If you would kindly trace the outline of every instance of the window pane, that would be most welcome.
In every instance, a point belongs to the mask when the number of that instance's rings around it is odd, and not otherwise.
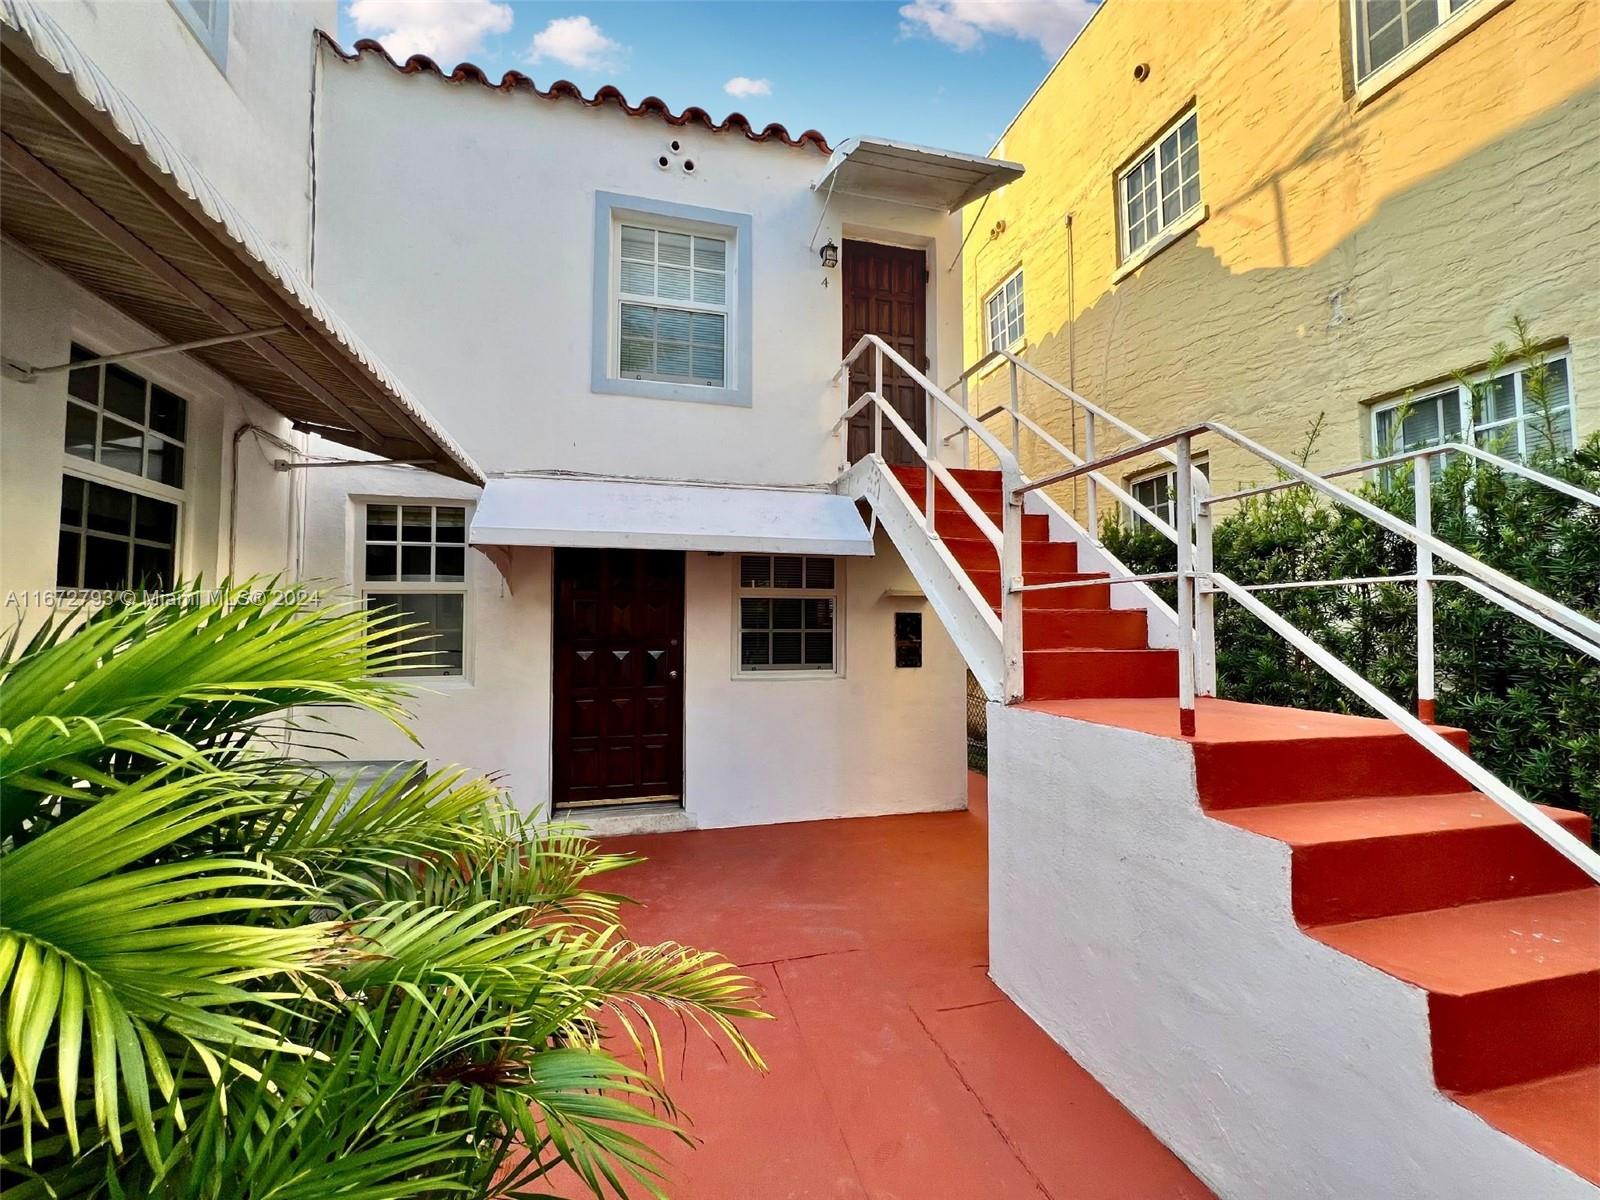
[[[365,554],[365,566],[364,577],[369,581],[395,581],[397,573],[398,552],[395,546],[367,546]]]
[[[143,458],[144,436],[141,430],[113,418],[108,413],[103,417],[101,434],[100,461],[103,465],[136,474],[143,474]]]
[[[623,292],[634,295],[651,296],[655,295],[655,269],[650,263],[639,263],[623,260],[620,270],[620,285]]]
[[[772,625],[774,629],[798,629],[803,627],[804,604],[800,599],[777,599],[772,601]]]
[[[834,640],[832,632],[814,633],[807,632],[804,636],[804,661],[807,666],[824,667],[832,668]]]
[[[65,440],[65,448],[68,453],[90,461],[94,461],[98,421],[97,412],[70,401],[67,405]]]
[[[401,533],[401,541],[413,543],[426,543],[432,541],[432,509],[428,507],[404,506],[402,510]]]
[[[701,237],[694,237],[694,265],[697,269],[720,271],[726,270],[726,244],[723,240]]]
[[[69,395],[76,397],[98,407],[100,368],[86,368],[69,372],[68,383]]]
[[[81,526],[83,522],[84,495],[86,486],[83,480],[72,476],[63,476],[61,515],[61,523],[65,525]]]
[[[56,580],[57,587],[73,588],[79,586],[79,573],[80,536],[77,532],[63,531],[59,535]]]
[[[109,364],[105,369],[104,408],[139,425],[146,424],[146,383],[143,378],[116,364]]]
[[[673,300],[687,300],[691,298],[691,272],[686,268],[671,267],[663,265],[657,271],[656,295],[664,299]]]
[[[690,374],[690,348],[687,344],[667,343],[659,343],[656,352],[656,372],[660,375],[687,378]]]
[[[435,509],[435,540],[443,544],[464,544],[466,540],[466,508],[450,506],[442,506]]]
[[[772,563],[773,578],[771,586],[778,588],[799,588],[803,586],[803,557],[794,555],[773,556]]]
[[[86,540],[84,559],[83,586],[92,589],[119,589],[125,587],[128,581],[128,560],[130,544],[127,540],[90,536]]]
[[[441,546],[435,549],[435,580],[442,582],[458,582],[464,580],[465,566],[465,551],[463,547]]]
[[[697,345],[693,348],[692,361],[692,375],[697,382],[707,386],[723,386],[725,379],[725,367],[723,351],[720,346],[710,347]]]
[[[427,546],[414,546],[406,545],[401,548],[401,577],[403,581],[420,582],[432,581],[432,549]]]
[[[395,594],[369,597],[369,607],[381,612],[396,626],[415,626],[397,633],[402,641],[417,640],[403,647],[403,652],[418,652],[422,656],[409,660],[403,674],[461,675],[464,667],[464,596],[460,594]]]
[[[654,337],[655,327],[655,309],[643,305],[623,304],[621,308],[621,334],[623,338],[639,338],[648,339]]]
[[[145,473],[147,477],[169,486],[179,488],[183,487],[183,473],[184,451],[176,445],[151,436],[148,441]]]
[[[620,368],[623,374],[638,375],[654,373],[654,350],[651,342],[625,339],[621,343]]]
[[[659,342],[689,342],[691,337],[691,324],[690,315],[687,311],[661,308],[656,310],[656,335]]]
[[[1482,422],[1491,423],[1514,418],[1517,414],[1514,377],[1508,374],[1491,380],[1482,389]]]
[[[632,259],[654,262],[654,253],[655,235],[653,230],[625,225],[621,230],[621,252],[623,260]]]
[[[804,627],[809,630],[832,630],[834,621],[834,603],[832,599],[812,599],[804,601]]]
[[[131,533],[133,495],[120,489],[98,484],[90,484],[88,488],[88,511],[86,523],[90,529],[119,535],[125,537]]]
[[[803,662],[803,636],[799,631],[793,632],[774,632],[771,638],[771,661],[773,666],[800,666]]]
[[[771,556],[759,555],[746,555],[741,557],[741,571],[740,582],[742,587],[771,587]]]
[[[691,239],[690,235],[657,231],[657,261],[664,266],[687,267],[691,265]]]
[[[150,403],[150,428],[181,442],[184,438],[186,422],[186,404],[183,399],[160,387],[152,385]]]
[[[173,504],[153,498],[140,496],[136,502],[135,537],[149,541],[159,542],[169,547],[175,543],[177,508]]]
[[[770,636],[765,632],[746,632],[741,634],[741,665],[747,667],[764,666],[770,662]]]
[[[740,613],[741,627],[748,630],[765,630],[771,626],[771,599],[759,597],[742,597],[740,604]]]
[[[131,585],[147,591],[166,592],[172,585],[174,572],[173,551],[171,547],[155,547],[136,544],[133,549],[133,570]]]
[[[828,557],[811,557],[806,559],[806,587],[814,589],[830,590],[834,587],[835,573],[835,560]]]
[[[397,509],[395,505],[371,504],[367,506],[367,516],[366,539],[370,541],[391,542],[397,540]]]
[[[693,298],[698,303],[721,305],[725,302],[725,277],[722,273],[699,271],[694,271]]]

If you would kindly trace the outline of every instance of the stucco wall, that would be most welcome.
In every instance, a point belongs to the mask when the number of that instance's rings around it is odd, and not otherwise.
[[[884,597],[886,589],[915,589],[915,583],[886,537],[879,537],[875,558],[841,559],[845,673],[838,678],[733,677],[734,555],[688,554],[686,568],[684,805],[690,820],[703,827],[956,808],[965,803],[964,664],[924,601]],[[323,746],[362,758],[423,758],[501,774],[519,805],[530,812],[547,808],[550,799],[552,556],[548,549],[517,547],[512,553],[509,585],[483,553],[469,552],[468,669],[463,678],[419,681],[410,709],[419,746],[386,722],[364,716],[331,713],[329,730],[356,735],[354,744],[325,741]],[[415,470],[363,468],[308,472],[306,578],[355,592],[360,505],[368,499],[405,497],[472,504],[477,490]],[[924,611],[924,667],[898,670],[893,666],[893,613],[901,610]]]
[[[55,373],[32,383],[0,378],[0,594],[54,589],[63,467],[76,461],[64,452],[67,373]],[[131,369],[188,400],[184,492],[178,548],[180,576],[216,582],[228,569],[231,481],[236,432],[247,423],[288,438],[288,422],[201,364],[180,354],[137,361]],[[160,339],[16,247],[0,246],[0,328],[5,356],[41,366],[67,361],[73,340],[102,353],[150,345]],[[292,572],[299,526],[292,519],[293,476],[273,470],[272,460],[285,454],[247,433],[238,441],[239,487],[233,570],[236,578]],[[0,614],[8,627],[17,610]]]
[[[1444,1097],[1433,1083],[1426,993],[1301,934],[1291,913],[1289,846],[1213,821],[1199,809],[1191,747],[1182,742],[1016,708],[989,705],[990,967],[994,981],[1216,1191],[1230,1200],[1344,1200],[1387,1197],[1427,1200],[1593,1200],[1593,1187]]]
[[[551,469],[644,477],[786,484],[829,482],[838,474],[840,450],[828,431],[840,408],[830,377],[841,356],[841,271],[822,269],[814,246],[852,236],[922,247],[930,255],[930,356],[936,377],[951,378],[960,370],[961,303],[958,219],[944,214],[835,195],[827,209],[809,185],[827,163],[821,152],[627,115],[611,104],[598,108],[419,75],[405,77],[372,56],[347,64],[324,52],[317,158],[317,286],[488,471]],[[753,225],[753,404],[747,408],[591,392],[595,207],[597,190],[751,216]]]
[[[229,45],[224,65],[216,64],[168,0],[50,0],[48,13],[77,45],[169,137],[292,264],[305,271],[310,244],[310,142],[315,29],[336,27],[338,0],[234,0],[229,6]]]
[[[1108,0],[1003,137],[1004,155],[1026,164],[1027,176],[964,217],[974,227],[967,249],[967,359],[982,354],[981,298],[1020,264],[1024,269],[1028,360],[1153,435],[1208,416],[1221,419],[1281,450],[1297,451],[1318,414],[1327,418],[1311,462],[1329,467],[1359,459],[1370,424],[1363,405],[1484,362],[1516,314],[1529,319],[1536,339],[1570,343],[1580,435],[1600,428],[1600,251],[1600,7],[1587,0],[1512,0],[1376,98],[1359,103],[1350,81],[1347,5],[1337,0]],[[1204,223],[1119,282],[1115,173],[1192,101],[1197,105]],[[1213,448],[1213,480],[1224,487],[1262,480],[1269,472],[1225,448]],[[1065,442],[1074,435],[1064,403],[1029,385],[1023,403]],[[1002,398],[1003,372],[986,381],[984,408]],[[1057,460],[1027,452],[1029,468],[1055,467]],[[1133,80],[1137,63],[1149,64],[1148,81]]]

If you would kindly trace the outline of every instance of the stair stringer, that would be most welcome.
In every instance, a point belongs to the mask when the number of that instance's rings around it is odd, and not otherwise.
[[[989,705],[990,970],[993,980],[1219,1194],[1234,1199],[1400,1197],[1410,1200],[1596,1200],[1600,1190],[1446,1097],[1434,1083],[1427,993],[1305,936],[1293,918],[1289,846],[1216,821],[1201,809],[1192,747],[1187,742],[1021,708]]]
[[[921,509],[879,458],[871,455],[853,464],[837,482],[835,490],[856,500],[865,500],[895,546],[972,673],[991,701],[1003,697],[1005,673],[1000,622],[983,596],[939,537],[929,537]]]

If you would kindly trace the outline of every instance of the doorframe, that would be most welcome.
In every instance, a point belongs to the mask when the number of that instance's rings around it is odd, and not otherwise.
[[[925,292],[925,340],[930,369],[924,372],[941,389],[944,385],[938,376],[939,353],[938,334],[938,291],[941,274],[938,263],[938,242],[933,235],[917,235],[869,225],[847,222],[841,224],[839,236],[842,250],[844,241],[860,241],[902,249],[917,250],[923,252],[926,275]],[[844,288],[840,287],[837,323],[842,339],[845,301]]]

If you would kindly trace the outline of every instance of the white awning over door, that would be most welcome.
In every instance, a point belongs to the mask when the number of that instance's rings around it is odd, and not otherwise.
[[[468,539],[475,546],[595,547],[871,556],[873,540],[853,500],[821,490],[746,487],[544,476],[490,478],[474,513]]]

